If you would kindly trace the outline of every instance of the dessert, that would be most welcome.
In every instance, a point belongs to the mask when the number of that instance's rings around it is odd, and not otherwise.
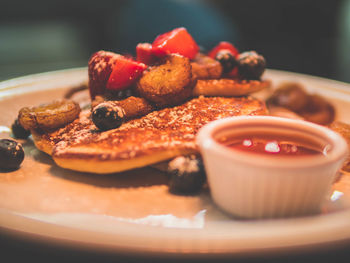
[[[140,118],[128,121],[116,129],[101,132],[90,119],[91,113],[89,109],[81,112],[80,117],[63,128],[50,133],[42,134],[32,131],[35,144],[41,150],[51,155],[56,163],[62,167],[74,170],[95,173],[113,173],[145,166],[170,159],[180,155],[187,155],[198,151],[194,136],[201,127],[211,121],[229,116],[252,115],[266,115],[267,111],[263,102],[255,99],[249,98],[199,97],[178,106],[154,111]]]
[[[241,53],[231,43],[221,42],[206,54],[199,52],[199,46],[185,28],[177,28],[169,32],[159,35],[152,43],[139,43],[136,47],[136,58],[128,57],[108,51],[98,51],[91,56],[88,65],[88,85],[91,102],[91,109],[81,109],[67,99],[31,109],[23,108],[18,115],[19,122],[24,128],[30,130],[37,148],[51,155],[55,162],[61,167],[73,170],[95,173],[114,173],[154,164],[184,155],[198,154],[198,148],[195,141],[196,132],[204,125],[211,121],[231,116],[252,115],[267,115],[267,111],[264,102],[247,96],[251,93],[268,87],[271,82],[261,79],[265,66],[265,60],[255,52]],[[182,192],[187,192],[186,187],[174,187]],[[53,116],[46,116],[48,112]]]
[[[226,97],[237,96],[243,96],[251,93],[256,92],[269,87],[271,82],[267,81],[253,81],[255,80],[247,81],[243,80],[238,82],[232,79],[214,79],[210,80],[198,80],[193,90],[193,94],[196,96],[204,95],[205,96],[222,96]]]

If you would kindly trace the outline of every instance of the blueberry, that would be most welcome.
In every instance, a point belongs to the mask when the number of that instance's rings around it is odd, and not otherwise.
[[[12,125],[11,127],[13,136],[18,139],[27,139],[29,137],[30,133],[30,131],[23,128],[23,127],[19,122],[17,118]]]
[[[3,169],[14,169],[18,168],[24,159],[24,152],[21,144],[16,142],[16,141],[8,139],[1,139],[0,142],[0,168]]]
[[[92,120],[96,126],[98,128],[103,131],[112,129],[117,128],[121,126],[125,118],[125,113],[123,109],[121,107],[110,101],[106,101],[108,102],[103,102],[94,107],[92,113]]]
[[[169,164],[169,168],[168,168],[170,175],[169,188],[170,192],[177,194],[193,194],[197,193],[201,190],[203,185],[206,180],[206,178],[203,164],[201,159],[193,155],[188,157],[182,156],[176,158],[172,160]]]
[[[236,59],[230,50],[224,49],[218,52],[215,57],[216,60],[219,61],[222,66],[224,74],[225,73],[229,73],[233,68],[237,66],[237,62]]]
[[[238,58],[238,70],[239,74],[243,79],[252,80],[260,80],[260,78],[264,71],[266,66],[266,62],[263,56],[262,56],[258,54],[254,51],[250,51],[242,53],[241,53]]]

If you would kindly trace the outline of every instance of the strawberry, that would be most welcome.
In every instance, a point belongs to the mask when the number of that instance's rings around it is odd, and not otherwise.
[[[239,54],[239,52],[235,46],[229,42],[223,41],[222,42],[218,42],[220,43],[212,49],[211,50],[208,54],[208,56],[214,59],[219,51],[223,50],[223,49],[231,51],[232,55],[237,58]]]
[[[116,62],[120,55],[114,53],[101,50],[93,54],[89,60],[88,65],[89,87],[90,95],[91,99],[94,99],[96,95],[103,95],[106,87],[106,84],[108,80],[114,66]]]
[[[147,65],[151,65],[156,62],[156,58],[152,51],[152,45],[149,43],[139,43],[136,47],[136,60],[139,62],[141,62]]]
[[[239,78],[239,76],[238,67],[234,67],[236,68],[233,68],[230,72],[225,74],[225,75],[227,78],[231,78],[235,79]]]
[[[239,52],[235,46],[229,42],[223,41],[222,41],[212,49],[209,51],[208,56],[212,58],[217,59],[217,56],[220,51],[230,52],[235,59],[237,59],[239,55]],[[232,70],[226,73],[225,72],[225,77],[232,78],[238,78],[238,71],[237,67],[234,67]]]
[[[199,47],[192,37],[185,28],[181,27],[175,29],[171,31],[160,35],[156,37],[156,38],[152,44],[152,49],[153,53],[157,56],[163,56],[167,54],[176,53],[189,58],[189,59],[193,59],[199,51]]]
[[[123,90],[127,88],[134,83],[140,77],[142,73],[147,67],[144,63],[142,63],[126,58],[120,55],[116,60],[114,67],[111,73],[107,82],[106,88],[109,90]]]

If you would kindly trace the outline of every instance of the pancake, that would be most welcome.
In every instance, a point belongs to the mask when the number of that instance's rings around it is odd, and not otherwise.
[[[267,111],[264,102],[251,98],[198,97],[178,106],[154,111],[143,117],[129,121],[116,129],[100,132],[91,121],[89,109],[81,112],[79,118],[61,129],[45,134],[33,134],[34,142],[37,148],[51,155],[54,161],[61,167],[78,171],[102,174],[120,172],[153,164],[170,159],[176,156],[199,152],[195,140],[196,133],[202,126],[214,120],[232,116],[251,115],[266,115]]]

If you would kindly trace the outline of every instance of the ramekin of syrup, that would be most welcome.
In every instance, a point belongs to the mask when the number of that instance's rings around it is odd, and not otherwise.
[[[204,162],[213,201],[222,209],[232,215],[241,218],[265,218],[295,216],[317,213],[330,190],[337,172],[343,163],[348,154],[348,148],[346,142],[340,135],[325,127],[304,121],[268,116],[243,116],[223,119],[211,123],[202,128],[198,133],[197,140]]]

